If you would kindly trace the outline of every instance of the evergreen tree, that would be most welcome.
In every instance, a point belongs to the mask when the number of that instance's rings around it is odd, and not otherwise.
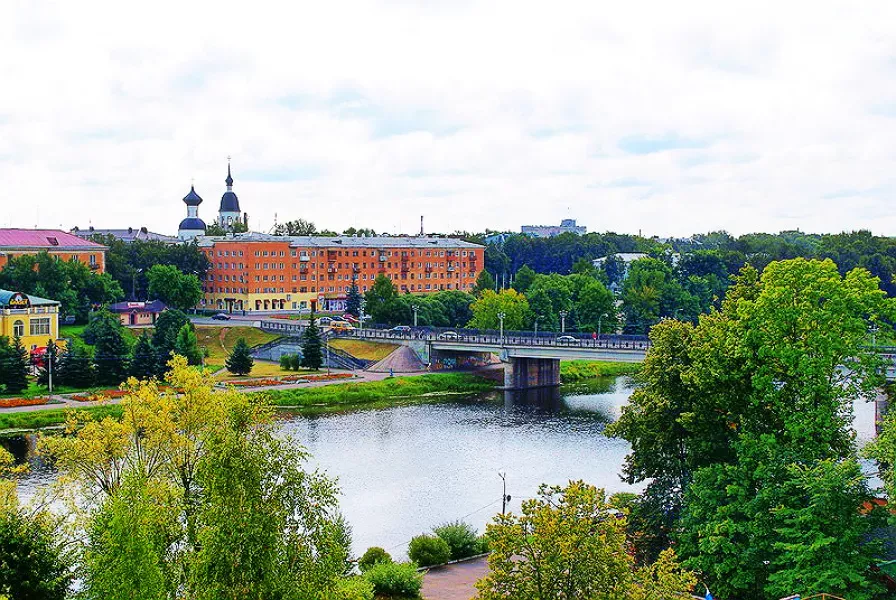
[[[20,338],[16,335],[6,354],[7,362],[7,368],[3,382],[8,393],[20,393],[28,387],[29,360],[28,355],[21,342]]]
[[[202,353],[198,346],[198,342],[191,323],[186,323],[181,328],[178,333],[175,345],[174,352],[179,355],[183,356],[188,359],[188,364],[194,366],[202,364]]]
[[[189,319],[186,314],[179,310],[175,309],[168,309],[161,314],[156,321],[152,341],[159,354],[162,364],[165,365],[170,358],[171,352],[175,350],[178,334],[183,326],[190,323]]]
[[[78,388],[87,388],[95,385],[95,370],[93,364],[93,358],[88,347],[73,339],[59,358],[54,376],[54,380],[57,385],[63,385]]]
[[[161,375],[161,366],[157,350],[152,343],[152,341],[148,334],[144,331],[135,345],[131,363],[131,375],[140,379],[145,379]]]
[[[225,362],[225,366],[229,372],[238,375],[248,375],[251,371],[254,365],[254,361],[251,355],[251,350],[244,338],[239,338],[236,343],[232,351]]]
[[[312,313],[308,325],[303,334],[302,353],[302,357],[301,366],[310,369],[319,369],[323,363],[322,352],[322,344],[320,330],[316,323],[314,313]]]
[[[484,268],[477,277],[474,287],[474,294],[478,296],[486,290],[495,290],[496,286],[495,278],[486,270]]]
[[[59,352],[58,348],[53,340],[49,338],[46,348],[46,353],[44,354],[42,366],[38,369],[38,382],[40,386],[48,387],[50,374],[52,372],[54,384],[57,384],[57,376],[59,356]]]
[[[97,334],[95,346],[94,362],[96,367],[96,378],[100,384],[118,386],[128,377],[130,363],[130,349],[126,340],[123,327],[117,321],[108,327],[103,327]]]
[[[355,279],[354,278],[347,294],[347,299],[346,312],[356,317],[360,317],[361,303],[362,297],[361,295]]]

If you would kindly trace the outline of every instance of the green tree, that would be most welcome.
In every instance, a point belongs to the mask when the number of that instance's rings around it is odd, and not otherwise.
[[[56,377],[59,365],[59,350],[56,344],[52,339],[48,339],[46,347],[46,352],[44,353],[42,363],[38,370],[38,384],[45,387],[49,385],[50,375],[52,373],[54,384],[58,384]]]
[[[144,330],[134,346],[131,362],[131,375],[139,379],[143,379],[160,376],[162,369],[158,352],[152,343],[152,339]]]
[[[202,298],[202,288],[199,279],[196,275],[181,272],[176,266],[158,264],[151,267],[147,274],[149,296],[162,301],[168,306],[182,310],[187,310],[195,307]]]
[[[251,371],[254,364],[254,360],[251,354],[251,350],[245,339],[241,337],[237,341],[225,362],[225,366],[229,372],[238,375],[248,375]]]
[[[179,331],[176,339],[174,352],[188,359],[188,364],[196,366],[202,364],[203,355],[198,345],[198,341],[193,327],[191,322],[183,325]]]
[[[383,274],[377,276],[370,290],[366,291],[365,298],[366,302],[365,307],[366,311],[372,318],[376,322],[386,323],[391,315],[391,312],[394,308],[394,303],[399,297],[398,293],[390,279]]]
[[[71,339],[59,359],[54,377],[56,384],[82,389],[93,386],[96,380],[93,356],[89,348],[81,340]]]
[[[618,326],[617,314],[614,295],[599,280],[592,280],[585,284],[578,294],[574,304],[575,320],[581,330],[608,333],[615,333]]]
[[[470,306],[473,316],[467,326],[479,329],[498,329],[500,324],[499,314],[504,313],[504,330],[519,330],[524,328],[529,318],[529,305],[526,297],[514,290],[510,289],[497,293],[491,290],[485,290],[478,299]]]
[[[523,265],[514,275],[513,288],[525,295],[535,279],[536,275],[535,271],[528,267],[527,265]],[[485,289],[494,289],[493,287]]]
[[[152,341],[160,355],[162,364],[167,362],[171,354],[175,349],[178,334],[184,325],[190,323],[188,316],[180,310],[174,309],[167,309],[156,320]]]
[[[302,355],[301,366],[309,369],[316,370],[320,368],[323,362],[322,351],[322,344],[320,330],[317,324],[313,311],[309,319],[309,323],[302,335]]]
[[[616,517],[603,491],[581,482],[570,482],[565,488],[541,486],[538,498],[523,501],[521,516],[505,513],[497,516],[487,527],[487,534],[492,552],[489,557],[489,573],[476,584],[479,600],[554,600],[558,598],[578,598],[592,600],[609,600],[632,597],[645,598],[641,589],[646,582],[655,590],[661,590],[665,594],[652,597],[670,600],[689,591],[695,583],[694,575],[678,569],[671,554],[664,556],[664,565],[635,574],[632,559],[626,551],[625,519]]]
[[[624,332],[644,334],[662,318],[668,317],[675,318],[696,317],[700,307],[695,308],[692,296],[682,288],[669,265],[661,260],[654,258],[641,258],[630,263],[628,274],[623,283],[621,295],[623,312],[625,316]]]
[[[4,347],[0,349],[0,358],[3,363],[0,367],[0,382],[4,385],[6,393],[19,394],[29,386],[28,378],[30,367],[28,354],[17,335],[11,342],[6,337],[0,337],[0,342]]]
[[[90,319],[81,336],[85,343],[91,345],[95,345],[98,339],[110,329],[121,328],[121,323],[119,317],[111,313],[107,310],[99,310],[94,312],[90,315]]]
[[[354,278],[347,294],[346,305],[346,312],[356,317],[360,317],[362,297],[355,279]]]
[[[50,515],[42,512],[34,513],[18,506],[0,507],[0,593],[0,597],[16,600],[62,600],[67,598],[72,581],[71,560],[64,550],[60,531],[55,531],[51,524],[53,519]],[[7,452],[0,447],[0,453]]]
[[[495,290],[497,286],[494,278],[488,270],[484,269],[479,273],[476,279],[473,290],[474,295],[478,296],[487,290]]]
[[[119,386],[127,377],[130,369],[130,355],[131,351],[124,333],[124,328],[117,319],[106,320],[106,325],[98,329],[95,340],[94,349],[94,363],[96,367],[96,377],[99,384]]]
[[[313,222],[307,221],[302,219],[298,219],[279,224],[274,229],[273,234],[277,236],[312,236],[318,234],[317,228]]]

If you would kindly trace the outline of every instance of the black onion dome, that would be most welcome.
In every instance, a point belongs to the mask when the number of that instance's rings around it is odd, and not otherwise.
[[[182,220],[179,226],[179,230],[200,230],[205,231],[207,225],[201,219],[197,218],[187,218]]]
[[[190,206],[197,206],[203,202],[202,198],[195,192],[194,186],[191,186],[191,190],[183,199],[184,203]]]
[[[225,182],[227,186],[232,186],[233,184],[233,179],[231,175],[231,172],[230,165],[228,162],[228,174],[226,179]]]
[[[240,212],[238,197],[234,192],[228,191],[223,194],[220,205],[219,212]]]

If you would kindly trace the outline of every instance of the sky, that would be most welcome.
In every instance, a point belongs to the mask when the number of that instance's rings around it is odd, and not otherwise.
[[[276,223],[301,218],[337,232],[354,225],[392,234],[417,232],[422,214],[427,232],[510,230],[573,218],[590,230],[676,237],[723,229],[735,234],[798,229],[814,233],[864,229],[896,236],[896,2],[661,2],[409,0],[322,2],[60,2],[4,1],[0,14],[0,227],[141,227],[172,235],[187,211],[181,200],[193,184],[204,199],[199,216],[211,223],[225,188],[227,157],[231,155],[235,190],[254,230],[267,231]]]

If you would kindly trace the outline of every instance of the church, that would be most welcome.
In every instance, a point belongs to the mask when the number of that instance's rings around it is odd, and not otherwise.
[[[231,173],[231,165],[228,157],[227,176],[225,180],[226,190],[221,199],[217,218],[215,222],[216,227],[226,232],[231,231],[246,231],[248,226],[248,218],[246,214],[241,212],[237,195],[233,191],[233,179]],[[181,221],[178,230],[178,239],[183,240],[190,240],[198,236],[206,235],[207,227],[205,223],[198,215],[198,207],[204,200],[195,192],[195,186],[191,186],[191,191],[182,199],[187,207],[187,217]]]

